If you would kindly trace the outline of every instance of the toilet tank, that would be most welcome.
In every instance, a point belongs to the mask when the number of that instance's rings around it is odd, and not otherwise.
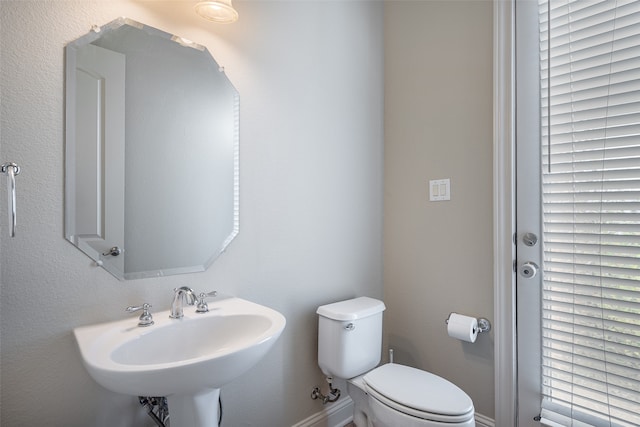
[[[329,377],[349,379],[364,373],[377,366],[381,358],[382,334],[382,316],[385,306],[382,301],[367,297],[361,297],[321,306],[316,310],[319,317],[318,344],[318,362],[323,373]]]

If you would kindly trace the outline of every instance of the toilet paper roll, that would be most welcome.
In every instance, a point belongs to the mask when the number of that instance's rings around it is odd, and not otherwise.
[[[456,313],[451,313],[447,325],[447,331],[449,336],[463,341],[474,343],[477,337],[479,330],[477,320],[476,318],[458,314]]]

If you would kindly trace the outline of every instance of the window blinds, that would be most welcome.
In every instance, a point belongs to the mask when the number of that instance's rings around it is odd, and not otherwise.
[[[542,423],[552,426],[640,426],[640,1],[539,0],[540,34],[543,201],[542,384]]]

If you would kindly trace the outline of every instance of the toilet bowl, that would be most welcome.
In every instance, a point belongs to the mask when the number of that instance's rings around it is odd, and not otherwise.
[[[404,365],[391,363],[376,367],[380,361],[382,326],[382,312],[385,308],[381,301],[366,296],[318,307],[319,329],[318,353],[319,365],[328,378],[342,378],[347,380],[347,392],[354,402],[354,424],[359,427],[475,427],[473,402],[465,392],[452,383],[434,374]]]
[[[363,379],[365,390],[368,395],[369,415],[372,427],[383,426],[423,427],[442,426],[471,427],[475,426],[473,403],[466,393],[450,382],[434,374],[414,368],[397,364],[385,364],[364,375]]]

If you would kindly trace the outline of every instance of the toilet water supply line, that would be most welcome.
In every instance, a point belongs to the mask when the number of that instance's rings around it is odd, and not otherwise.
[[[138,396],[138,400],[141,406],[146,410],[148,414],[156,424],[159,427],[170,427],[170,420],[167,397],[158,397]],[[218,404],[219,406],[218,425],[222,425],[222,403],[221,396],[219,396]]]
[[[141,406],[146,410],[148,415],[151,417],[158,427],[169,427],[169,415],[167,401],[166,397],[155,397],[139,396],[138,399]]]
[[[341,393],[339,389],[333,387],[332,382],[332,377],[326,377],[326,381],[328,382],[329,386],[329,395],[324,395],[321,391],[319,387],[316,387],[312,390],[311,397],[314,400],[318,399],[322,399],[323,404],[332,403],[338,400]],[[390,348],[389,351],[389,363],[394,363],[394,350]]]
[[[329,395],[324,395],[321,391],[319,387],[314,388],[311,394],[311,398],[314,400],[321,398],[323,403],[323,405],[328,403],[332,403],[338,400],[341,393],[339,389],[333,387],[332,382],[332,377],[327,377],[326,380],[329,385]]]

